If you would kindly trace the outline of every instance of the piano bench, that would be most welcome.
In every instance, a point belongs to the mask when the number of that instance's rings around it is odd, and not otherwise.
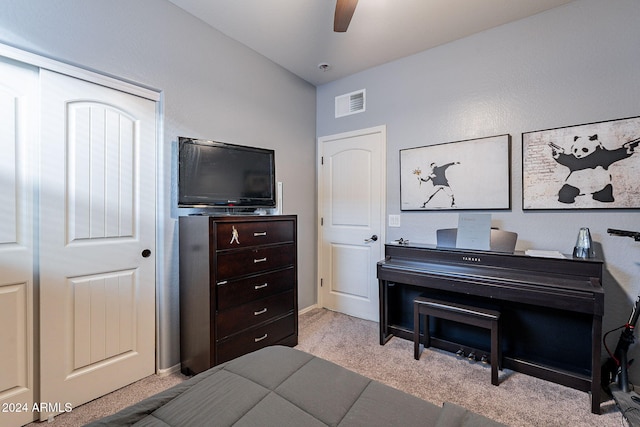
[[[425,315],[424,333],[425,337],[425,348],[430,347],[429,316],[440,318],[491,330],[491,351],[490,355],[491,373],[491,383],[494,385],[499,385],[498,374],[498,370],[501,369],[500,320],[500,312],[498,311],[441,300],[423,296],[419,296],[414,299],[414,331],[413,335],[414,345],[414,358],[419,361],[420,355],[420,315]]]

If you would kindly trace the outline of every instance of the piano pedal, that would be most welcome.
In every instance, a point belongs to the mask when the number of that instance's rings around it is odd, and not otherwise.
[[[471,351],[467,356],[467,359],[472,362],[475,362],[476,360],[476,356],[475,352]]]
[[[485,354],[484,353],[481,357],[480,362],[484,364],[489,364],[489,360],[487,355]]]
[[[464,356],[464,352],[462,348],[461,348],[455,353],[457,357],[462,358]]]

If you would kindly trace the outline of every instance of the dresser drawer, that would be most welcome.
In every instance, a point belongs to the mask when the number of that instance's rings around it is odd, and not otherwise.
[[[248,247],[260,245],[293,242],[295,234],[295,226],[293,221],[283,220],[281,221],[264,221],[252,222],[220,223],[216,224],[216,246],[218,250]]]
[[[258,275],[240,279],[219,282],[217,286],[217,310],[224,310],[278,293],[294,289],[295,285],[295,268],[292,266],[282,270]]]
[[[223,311],[220,311],[217,316],[217,336],[218,340],[222,339],[237,332],[251,327],[274,318],[279,317],[293,310],[295,306],[294,303],[294,291],[289,291],[255,301]]]
[[[236,277],[245,276],[286,267],[294,264],[295,258],[295,247],[292,243],[287,245],[263,247],[236,251],[230,251],[217,254],[217,283]]]
[[[293,313],[285,317],[278,319],[271,323],[260,325],[255,328],[247,330],[217,343],[217,352],[215,364],[218,364],[230,360],[239,356],[259,349],[268,346],[277,344],[281,341],[290,337],[296,333],[296,325],[297,313]]]

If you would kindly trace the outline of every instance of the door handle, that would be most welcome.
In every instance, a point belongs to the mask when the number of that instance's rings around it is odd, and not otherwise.
[[[141,257],[147,258],[151,255],[151,251],[148,249],[144,249],[141,254],[143,256]]]
[[[374,242],[378,240],[378,236],[374,234],[370,238],[366,239],[365,240],[366,243]]]

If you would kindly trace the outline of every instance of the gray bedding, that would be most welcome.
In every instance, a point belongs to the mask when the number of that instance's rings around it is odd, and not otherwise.
[[[443,408],[362,376],[325,360],[288,347],[275,346],[262,349],[210,369],[182,383],[104,419],[93,422],[90,426],[276,426],[418,426],[501,426],[499,424],[452,404],[445,404]]]

